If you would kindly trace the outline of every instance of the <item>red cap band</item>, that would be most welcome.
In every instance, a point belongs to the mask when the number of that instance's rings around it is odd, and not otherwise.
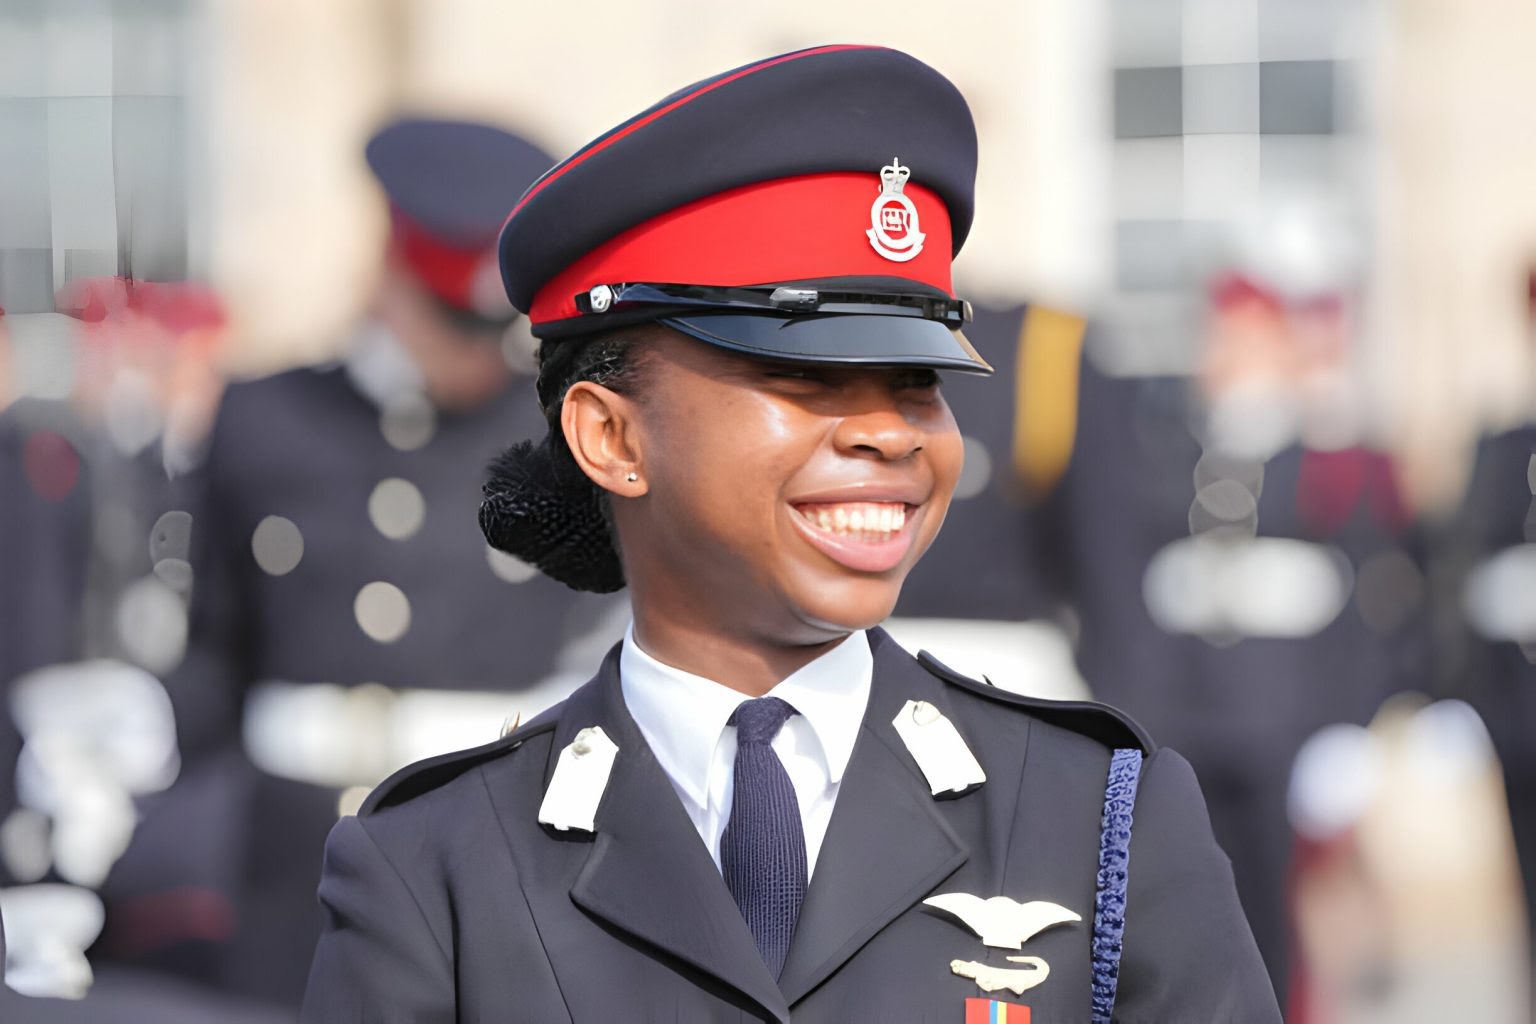
[[[440,298],[459,309],[474,310],[474,285],[488,259],[494,259],[494,240],[486,245],[469,248],[454,246],[441,241],[396,207],[391,206],[392,243],[396,252],[428,289]]]
[[[740,187],[700,199],[633,227],[588,253],[547,282],[531,301],[530,320],[535,325],[579,316],[574,297],[599,284],[648,283],[723,286],[745,286],[840,277],[898,277],[953,295],[951,280],[952,239],[948,209],[936,195],[917,183],[906,183],[903,193],[917,214],[904,226],[899,208],[881,218],[890,196],[884,195],[878,173],[837,172],[786,178]],[[869,232],[882,226],[897,255],[917,254],[901,261],[881,255]]]

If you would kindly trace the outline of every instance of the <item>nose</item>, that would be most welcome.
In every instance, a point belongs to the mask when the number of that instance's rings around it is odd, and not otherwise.
[[[848,406],[838,425],[834,438],[839,449],[847,453],[889,461],[899,461],[922,450],[927,436],[910,410],[905,408],[899,396],[883,385],[847,389]]]

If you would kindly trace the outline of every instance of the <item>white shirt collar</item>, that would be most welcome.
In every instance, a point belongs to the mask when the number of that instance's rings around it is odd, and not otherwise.
[[[724,685],[658,662],[638,646],[630,623],[621,652],[620,677],[624,702],[664,771],[678,788],[699,807],[707,804],[709,770],[731,714],[746,696]],[[874,663],[865,631],[856,631],[832,649],[777,684],[769,693],[788,701],[806,720],[818,740],[830,785],[838,785],[848,764],[868,702]]]

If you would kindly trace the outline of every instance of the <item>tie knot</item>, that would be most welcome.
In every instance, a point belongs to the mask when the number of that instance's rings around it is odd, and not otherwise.
[[[797,713],[795,708],[783,699],[775,697],[764,697],[741,702],[728,722],[736,727],[738,744],[770,743],[787,719]]]

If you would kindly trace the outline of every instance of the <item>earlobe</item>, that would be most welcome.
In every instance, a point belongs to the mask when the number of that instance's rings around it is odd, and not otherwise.
[[[581,381],[569,387],[562,406],[561,426],[568,446],[577,465],[598,486],[618,496],[636,497],[646,493],[635,404],[630,399],[594,382]]]

